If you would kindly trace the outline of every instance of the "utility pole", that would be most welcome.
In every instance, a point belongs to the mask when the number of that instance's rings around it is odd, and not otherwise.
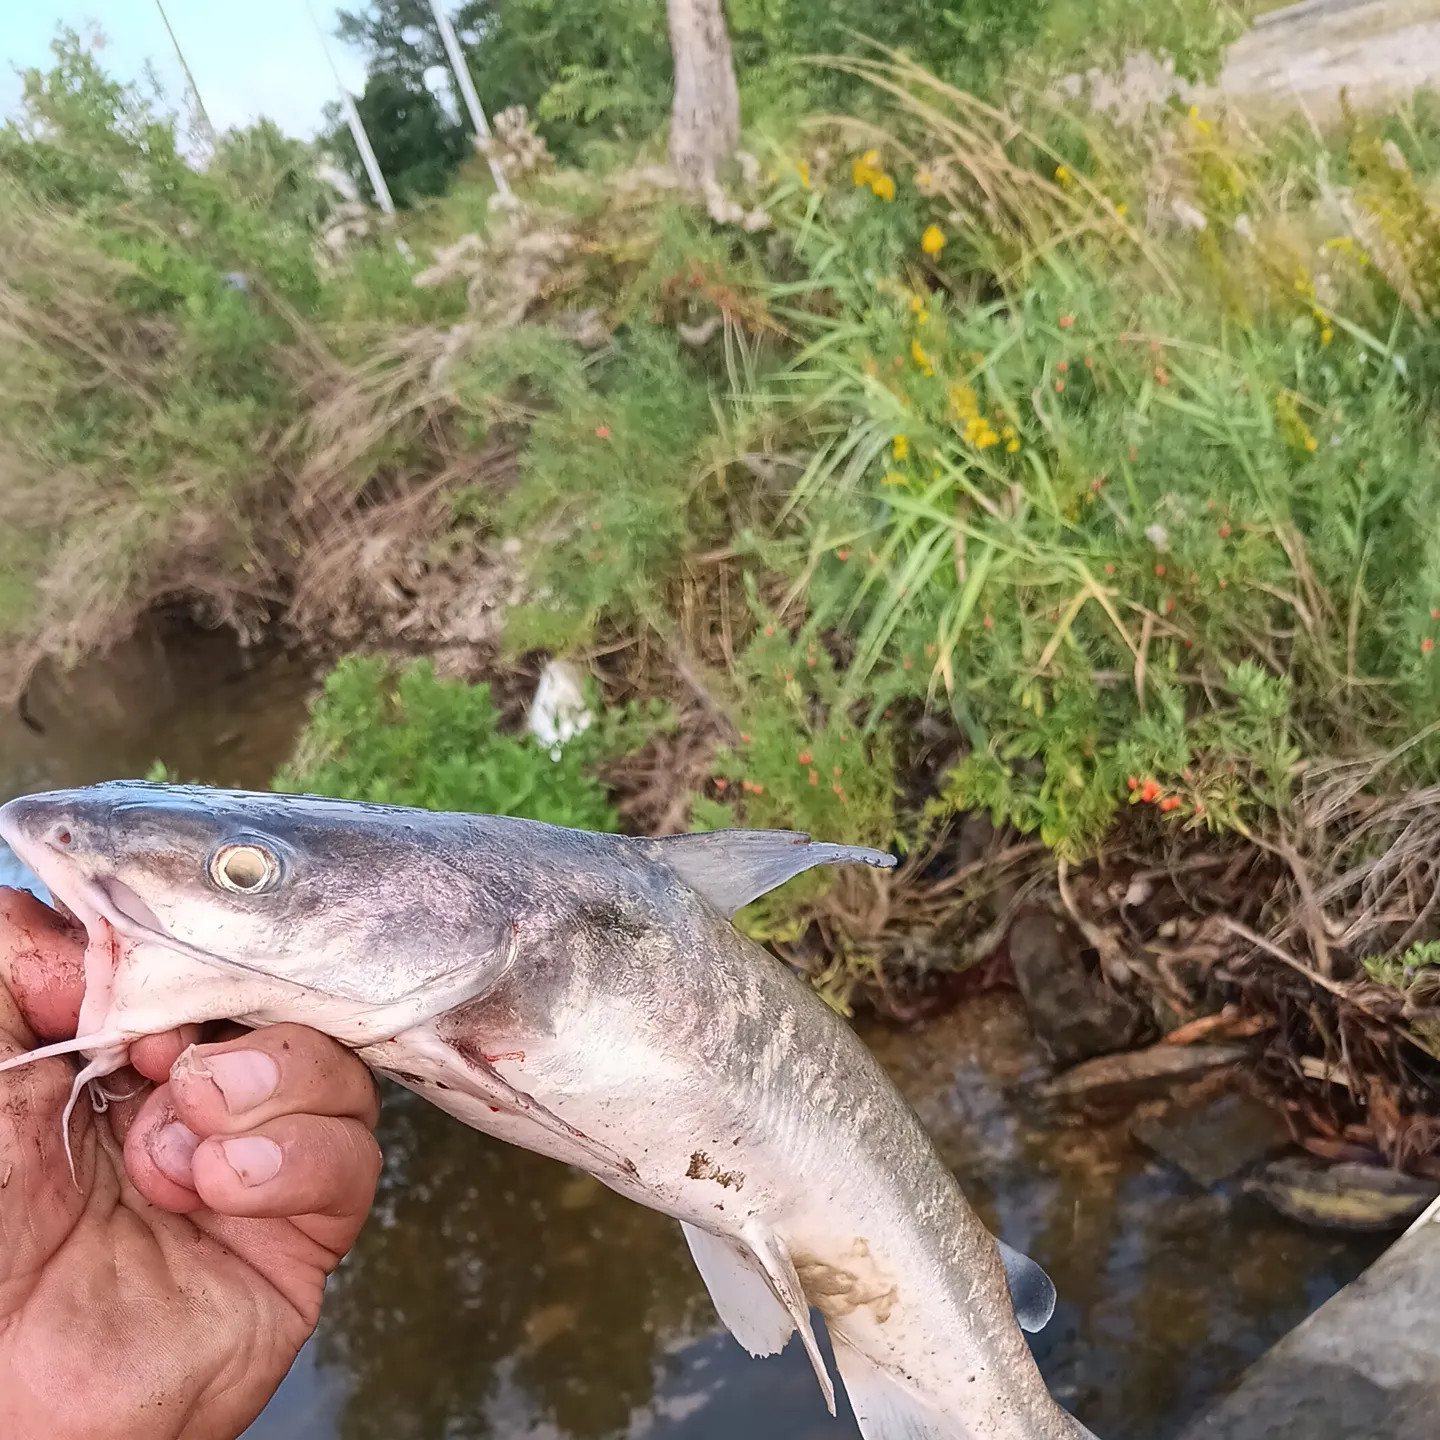
[[[443,8],[443,0],[428,0],[454,74],[478,137],[489,140],[492,133],[474,86],[472,77],[452,25]],[[511,188],[503,168],[492,153],[487,157],[497,192],[508,199],[511,194]]]
[[[390,191],[352,95],[342,79],[336,66],[323,30],[316,17],[310,0],[306,0],[306,7],[340,95],[348,126],[355,141],[377,202],[385,216],[394,218],[395,208]],[[405,259],[413,261],[413,257],[403,238],[396,234],[395,239],[396,247]]]
[[[161,0],[156,0],[156,4],[184,74],[206,140],[213,152],[216,142],[216,132],[201,98],[198,87]]]

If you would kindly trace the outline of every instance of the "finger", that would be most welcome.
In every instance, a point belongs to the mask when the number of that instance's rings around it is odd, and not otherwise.
[[[0,888],[0,987],[9,991],[25,1024],[42,1040],[63,1039],[75,1035],[84,988],[84,931],[27,892]],[[0,1012],[0,1024],[8,1023]]]
[[[379,1090],[368,1068],[348,1049],[327,1036],[303,1026],[286,1024],[259,1029],[224,1043],[190,1047],[171,1067],[169,1089],[178,1117],[199,1136],[231,1135],[250,1130],[282,1116],[299,1114],[353,1119],[372,1129],[379,1116]]]
[[[347,1250],[359,1232],[372,1202],[382,1163],[381,1152],[372,1132],[360,1120],[305,1115],[282,1116],[244,1135],[203,1139],[191,1156],[191,1171],[197,1193],[207,1207],[218,1214],[252,1218],[293,1218],[313,1238],[337,1253]]]
[[[178,1118],[167,1085],[156,1089],[145,1099],[124,1134],[123,1149],[126,1172],[137,1190],[147,1200],[165,1210],[184,1215],[204,1208],[194,1184],[193,1157],[201,1139]]]
[[[177,1029],[157,1035],[142,1037],[130,1046],[129,1063],[146,1078],[157,1083],[162,1083],[168,1078],[175,1062],[186,1050],[200,1041],[203,1031],[199,1024],[188,1024]]]

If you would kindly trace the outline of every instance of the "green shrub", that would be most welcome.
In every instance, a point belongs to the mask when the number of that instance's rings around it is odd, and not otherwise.
[[[792,513],[814,538],[845,532],[817,567],[809,620],[854,637],[840,700],[875,715],[902,695],[948,710],[973,749],[942,790],[941,806],[988,808],[1072,858],[1094,851],[1124,803],[1154,803],[1170,823],[1247,828],[1283,812],[1305,767],[1413,738],[1393,779],[1432,780],[1440,752],[1430,726],[1440,694],[1440,477],[1429,405],[1433,335],[1426,254],[1383,237],[1425,235],[1436,222],[1403,172],[1357,193],[1374,222],[1323,250],[1324,279],[1309,260],[1318,248],[1273,211],[1269,188],[1289,181],[1200,115],[1178,120],[1169,164],[1208,222],[1157,241],[1129,230],[1123,210],[1145,151],[1093,149],[1097,172],[1087,176],[1019,129],[989,152],[975,136],[1008,124],[908,67],[874,66],[873,76],[899,84],[895,141],[874,146],[817,196],[792,183],[774,202],[813,278],[789,314],[812,340],[788,381],[813,459],[792,494]],[[1357,134],[1350,148],[1362,176],[1370,143]],[[959,225],[954,213],[983,201],[989,209]],[[1249,210],[1250,239],[1231,228]]]
[[[601,718],[563,747],[557,761],[531,736],[506,734],[487,685],[437,679],[428,660],[398,666],[385,658],[352,656],[341,661],[327,678],[292,762],[276,776],[275,789],[387,804],[522,817],[594,831],[617,831],[619,817],[595,767],[638,747],[662,717],[631,712]]]
[[[890,725],[884,718],[867,730],[844,701],[842,678],[817,626],[812,625],[793,635],[757,605],[759,627],[736,663],[736,741],[717,748],[709,790],[693,801],[693,828],[785,828],[803,831],[823,841],[889,848],[899,843],[896,812],[897,795],[896,760]],[[835,883],[836,871],[812,871],[744,910],[739,921],[756,938],[792,939],[808,924],[818,901]]]

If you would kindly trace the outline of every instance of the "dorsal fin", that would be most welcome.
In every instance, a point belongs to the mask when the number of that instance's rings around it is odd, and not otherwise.
[[[877,868],[893,868],[897,857],[866,847],[814,842],[806,833],[772,830],[728,830],[667,837],[644,842],[654,856],[675,872],[683,881],[728,917],[755,899],[809,869],[824,865],[864,864]]]

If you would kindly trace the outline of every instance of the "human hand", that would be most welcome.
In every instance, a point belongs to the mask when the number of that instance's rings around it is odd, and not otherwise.
[[[370,1206],[380,1167],[377,1087],[365,1066],[341,1045],[303,1026],[277,1025],[205,1045],[197,1026],[135,1044],[132,1066],[104,1082],[119,1098],[101,1115],[82,1097],[71,1124],[78,1188],[66,1159],[60,1121],[76,1069],[69,1060],[52,1059],[0,1075],[0,1434],[8,1440],[234,1440],[264,1407],[316,1325],[326,1279],[355,1241]],[[29,894],[0,889],[0,1059],[75,1034],[83,988],[84,936]]]

